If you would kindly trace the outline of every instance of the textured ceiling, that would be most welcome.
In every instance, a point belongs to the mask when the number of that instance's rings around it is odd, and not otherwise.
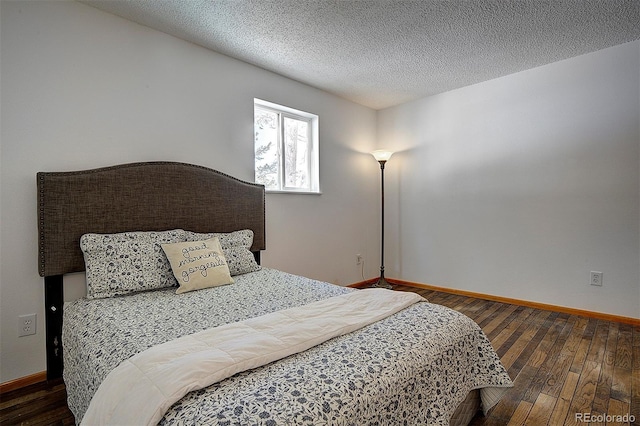
[[[133,21],[335,94],[375,109],[383,108],[631,41],[640,39],[640,0],[497,0],[423,1],[233,0],[87,0],[82,2]]]

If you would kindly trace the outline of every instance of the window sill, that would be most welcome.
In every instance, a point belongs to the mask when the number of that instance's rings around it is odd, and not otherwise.
[[[322,192],[318,191],[295,191],[275,190],[265,190],[266,194],[290,194],[311,195],[322,195]]]

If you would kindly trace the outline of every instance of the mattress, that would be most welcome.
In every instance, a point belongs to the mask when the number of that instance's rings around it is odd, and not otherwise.
[[[447,425],[457,407],[473,389],[481,389],[482,408],[488,410],[512,384],[498,357],[481,329],[467,317],[443,306],[427,303],[417,303],[387,318],[356,331],[330,340],[312,348],[261,367],[239,373],[203,389],[190,392],[168,410],[159,424],[277,425],[284,424],[304,425],[418,424]],[[70,408],[79,423],[98,388],[107,375],[123,361],[151,347],[193,333],[358,290],[345,288],[263,267],[258,271],[234,277],[234,284],[175,295],[175,289],[163,289],[104,299],[79,299],[65,305],[63,330],[64,374]]]

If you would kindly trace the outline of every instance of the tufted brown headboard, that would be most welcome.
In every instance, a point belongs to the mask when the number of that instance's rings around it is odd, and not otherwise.
[[[239,180],[220,172],[205,167],[175,162],[149,162],[127,164],[82,171],[37,173],[38,221],[38,273],[45,278],[45,297],[47,337],[47,368],[49,380],[62,374],[61,344],[62,312],[63,303],[62,274],[85,271],[84,260],[79,244],[80,237],[86,233],[116,233],[130,231],[166,230],[179,228],[197,232],[229,232],[244,229],[252,229],[254,233],[253,251],[259,262],[259,251],[266,249],[265,230],[265,186]]]
[[[84,171],[37,173],[39,248],[39,272],[41,276],[47,276],[84,271],[84,260],[79,245],[79,238],[86,233],[115,233],[129,231],[164,230],[180,228],[197,232],[228,232],[243,229],[252,229],[254,233],[253,252],[265,249],[264,187],[253,183],[245,182],[211,169],[189,164],[169,162],[148,162],[127,164]]]

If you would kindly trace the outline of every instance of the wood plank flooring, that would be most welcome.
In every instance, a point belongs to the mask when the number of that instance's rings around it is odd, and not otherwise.
[[[625,324],[536,309],[416,288],[396,286],[396,290],[413,291],[421,294],[431,302],[447,306],[465,314],[478,323],[490,340],[515,385],[486,417],[476,416],[471,425],[640,425],[640,328]],[[614,416],[635,417],[635,422],[615,420],[626,420]],[[591,416],[591,422],[587,421],[587,415]]]
[[[73,414],[67,407],[65,386],[61,379],[53,381],[38,383],[0,395],[0,425],[36,425],[40,426],[51,425],[75,425]]]
[[[477,322],[490,339],[515,385],[486,417],[479,415],[472,421],[471,425],[640,425],[640,328],[625,324],[519,306],[405,286],[396,286],[396,290],[418,292],[431,301],[458,310]],[[48,383],[40,383],[0,395],[0,425],[71,425],[75,420],[66,405],[66,392],[62,381]],[[635,422],[620,422],[615,416],[635,416]],[[592,416],[592,421],[588,423],[586,415]]]

